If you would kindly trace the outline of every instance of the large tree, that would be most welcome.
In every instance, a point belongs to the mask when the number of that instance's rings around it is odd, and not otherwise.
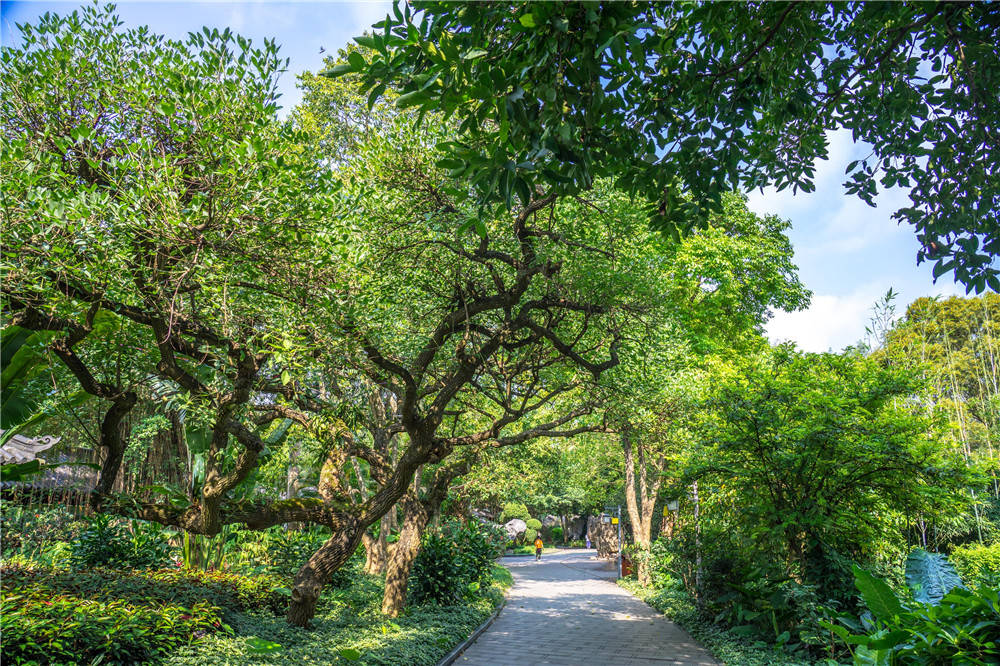
[[[498,441],[516,443],[547,432],[571,430],[588,406],[561,400],[617,363],[622,334],[651,280],[635,253],[644,246],[641,214],[620,204],[614,216],[592,202],[537,191],[518,209],[479,219],[476,235],[454,236],[452,221],[477,215],[432,160],[428,146],[448,133],[415,131],[401,118],[351,147],[334,165],[311,152],[305,136],[275,119],[275,79],[282,66],[273,43],[259,49],[229,32],[206,31],[176,43],[142,29],[124,30],[110,13],[89,8],[65,17],[46,15],[37,27],[23,26],[23,45],[3,50],[2,119],[8,150],[3,166],[3,306],[6,323],[56,334],[49,347],[104,411],[99,442],[103,469],[90,498],[94,507],[211,535],[236,522],[256,530],[291,521],[326,525],[333,534],[296,575],[288,619],[303,626],[312,615],[323,585],[355,550],[368,529],[404,497],[418,468],[443,461],[457,449]],[[168,398],[204,440],[204,475],[165,499],[112,494],[128,442],[121,425],[143,392]],[[271,429],[290,423],[321,447],[318,497],[278,499],[252,493]],[[396,398],[398,418],[383,434],[403,438],[390,457],[382,440],[358,437],[344,413],[360,406],[352,389],[362,377]],[[359,476],[371,483],[359,498]]]
[[[879,187],[901,186],[910,190],[911,205],[896,211],[895,218],[912,225],[922,246],[917,261],[933,260],[935,277],[950,271],[971,290],[1000,289],[1000,270],[994,261],[1000,250],[1000,192],[994,175],[1000,162],[1000,108],[994,92],[1000,85],[1000,9],[993,3],[808,3],[804,2],[692,3],[686,2],[620,3],[558,2],[466,3],[419,1],[399,8],[357,41],[372,51],[334,68],[332,73],[361,72],[373,98],[396,86],[399,106],[453,115],[461,134],[440,146],[452,174],[470,178],[483,202],[526,203],[537,186],[565,193],[581,192],[605,175],[646,201],[653,226],[675,233],[706,225],[725,191],[774,185],[812,190],[815,158],[827,158],[827,132],[843,127],[872,147],[871,155],[848,165],[847,191],[872,204]]]
[[[700,442],[688,474],[712,486],[712,509],[734,542],[739,540],[761,553],[782,553],[784,572],[801,580],[828,585],[830,550],[857,561],[876,561],[902,549],[906,519],[931,512],[942,517],[962,512],[967,504],[962,488],[969,478],[961,458],[938,441],[934,422],[926,416],[918,399],[924,383],[912,370],[884,367],[876,360],[851,352],[840,354],[803,354],[786,344],[717,369],[709,396]]]

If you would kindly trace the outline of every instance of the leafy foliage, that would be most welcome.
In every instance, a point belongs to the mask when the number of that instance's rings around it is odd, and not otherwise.
[[[527,508],[523,503],[517,502],[509,502],[504,505],[503,510],[500,516],[500,523],[506,523],[513,519],[519,519],[527,522],[531,517]]]
[[[16,664],[46,663],[57,664],[72,664],[99,658],[112,663],[146,662],[166,656],[180,646],[196,640],[209,632],[230,630],[221,622],[219,609],[202,600],[188,607],[172,604],[149,604],[143,601],[131,602],[116,599],[100,600],[50,590],[42,586],[10,587],[5,577],[0,624],[4,638],[4,657]]]
[[[935,277],[951,271],[969,290],[1000,289],[995,257],[1000,253],[1000,192],[991,174],[1000,156],[994,145],[984,151],[985,136],[1000,124],[1000,113],[990,92],[1000,81],[996,43],[1000,41],[1000,23],[993,5],[774,4],[654,3],[519,2],[514,5],[460,4],[431,0],[400,8],[356,42],[366,49],[329,73],[359,73],[373,99],[392,86],[398,87],[397,106],[456,117],[459,139],[443,142],[441,164],[476,186],[480,200],[512,206],[515,197],[525,203],[536,187],[572,193],[588,189],[604,175],[646,200],[653,224],[674,234],[705,225],[709,211],[718,211],[722,192],[772,185],[813,190],[814,159],[828,157],[827,131],[843,128],[873,147],[872,156],[849,164],[846,190],[871,204],[879,188],[909,187],[911,203],[894,215],[914,227],[922,247],[918,257],[935,261]]]
[[[322,665],[360,663],[383,666],[405,663],[417,666],[434,666],[492,613],[502,598],[503,588],[511,583],[509,573],[498,566],[476,593],[462,596],[457,605],[443,606],[435,604],[412,606],[398,618],[389,620],[381,614],[382,583],[379,578],[361,575],[354,578],[349,586],[335,590],[321,604],[311,631],[288,626],[283,619],[266,614],[253,613],[233,619],[234,635],[213,634],[197,645],[182,649],[165,661],[171,666],[201,666],[207,663],[234,664],[272,664],[278,666],[293,664]],[[281,647],[265,652],[257,652],[258,640]]]
[[[474,521],[463,522],[450,522],[438,529],[426,532],[422,540],[421,549],[413,565],[409,580],[409,596],[414,603],[452,604],[481,583],[492,570],[494,560],[502,554],[505,542],[505,534],[491,527]]]
[[[956,588],[965,588],[964,584],[952,565],[944,555],[939,553],[930,553],[920,547],[912,551],[906,560],[906,581],[913,594],[914,600],[926,604],[937,605],[946,594]]]
[[[969,586],[974,588],[983,585],[1000,589],[1000,542],[987,546],[973,545],[955,548],[947,558],[953,563],[955,568],[963,580],[968,582]]]
[[[655,588],[642,587],[636,581],[622,579],[619,584],[664,614],[682,627],[710,651],[723,663],[744,666],[805,666],[815,662],[811,659],[793,656],[756,638],[713,623],[698,611],[695,601],[677,581],[669,581]]]
[[[713,443],[702,450],[692,468],[704,480],[726,480],[724,491],[715,494],[715,501],[739,502],[740,526],[762,548],[785,555],[791,566],[790,575],[808,574],[831,551],[855,558],[876,544],[900,539],[893,521],[858,521],[856,517],[888,511],[932,512],[941,516],[962,511],[967,501],[962,487],[973,476],[962,460],[928,435],[934,425],[908,397],[921,388],[921,378],[904,370],[883,367],[859,355],[803,354],[778,346],[759,365],[752,361],[720,383],[712,403],[718,407],[707,422],[707,440]]]
[[[88,522],[86,527],[72,543],[72,561],[75,567],[88,568],[106,566],[129,568],[156,568],[168,563],[171,558],[171,548],[161,526],[133,520],[130,533],[126,531],[121,520],[107,514],[96,514]]]
[[[854,664],[935,664],[946,663],[991,664],[1000,659],[1000,598],[997,590],[984,586],[973,592],[959,586],[939,597],[928,592],[933,589],[941,590],[942,577],[949,581],[954,574],[944,557],[935,558],[924,552],[908,559],[907,578],[914,581],[914,601],[901,600],[884,581],[859,568],[855,569],[856,583],[874,617],[871,622],[863,618],[860,624],[844,617],[840,618],[842,624],[821,623],[853,649]]]

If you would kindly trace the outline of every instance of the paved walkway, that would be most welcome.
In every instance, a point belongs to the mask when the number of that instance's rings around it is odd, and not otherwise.
[[[515,581],[506,606],[497,619],[455,663],[462,666],[532,666],[536,665],[573,666],[581,665],[648,666],[667,664],[689,666],[717,666],[717,662],[682,629],[614,583],[616,572],[609,563],[597,560],[592,551],[565,550],[543,556],[542,562],[535,562],[534,557],[507,557],[502,563],[511,570]]]

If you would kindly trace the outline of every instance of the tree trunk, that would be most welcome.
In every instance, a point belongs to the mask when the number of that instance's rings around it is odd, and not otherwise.
[[[388,559],[392,549],[388,543],[388,537],[395,524],[395,506],[387,514],[380,519],[378,534],[374,536],[366,533],[363,538],[363,542],[366,552],[366,560],[364,572],[369,575],[380,575],[385,573]]]
[[[637,578],[640,585],[647,586],[651,583],[649,557],[652,529],[652,515],[655,503],[655,488],[651,495],[647,483],[643,445],[638,445],[640,477],[637,488],[636,469],[636,462],[633,456],[633,447],[629,429],[624,429],[621,436],[621,441],[625,464],[625,494],[626,504],[632,528],[633,540],[637,548],[636,567]]]
[[[402,502],[404,517],[398,540],[387,563],[385,588],[382,606],[382,613],[391,617],[397,617],[404,607],[409,575],[420,548],[421,537],[431,517],[430,507],[409,492]]]
[[[334,572],[348,560],[357,548],[365,531],[365,526],[353,519],[348,524],[333,525],[333,535],[312,556],[295,575],[291,597],[287,614],[287,621],[294,625],[305,628],[314,615],[316,606],[322,589]]]
[[[701,542],[700,513],[700,502],[698,488],[698,481],[693,481],[692,488],[693,515],[695,531],[695,588],[696,602],[699,609],[704,609],[704,598],[702,592],[702,582],[703,578],[702,565]]]

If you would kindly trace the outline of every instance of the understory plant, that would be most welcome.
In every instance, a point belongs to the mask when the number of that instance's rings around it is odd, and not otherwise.
[[[71,560],[75,567],[84,568],[107,566],[142,569],[155,568],[165,565],[171,560],[171,549],[164,530],[161,526],[141,521],[132,521],[130,531],[125,528],[123,521],[106,514],[97,514],[88,520],[87,525],[71,544],[72,551]]]
[[[850,650],[856,665],[894,666],[904,664],[966,664],[983,665],[1000,663],[1000,600],[997,589],[983,586],[973,591],[967,589],[952,565],[943,555],[916,549],[908,556],[906,575],[909,594],[898,594],[883,580],[858,567],[854,567],[855,583],[870,611],[857,620],[841,616],[838,623],[826,621],[820,623],[841,640]]]
[[[505,541],[503,533],[491,526],[472,521],[449,521],[436,530],[429,530],[425,535],[409,579],[409,597],[415,604],[428,603],[447,605],[454,603],[465,594],[477,592],[491,571],[495,560],[502,554]]]
[[[975,544],[953,549],[949,557],[956,570],[971,588],[984,585],[1000,589],[1000,541],[990,545],[981,545]]]

